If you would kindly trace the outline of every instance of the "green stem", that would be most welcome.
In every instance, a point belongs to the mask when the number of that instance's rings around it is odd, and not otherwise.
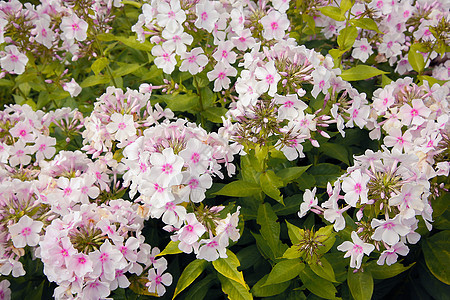
[[[202,127],[204,127],[205,120],[204,119],[204,115],[203,117],[202,113],[204,110],[203,101],[199,86],[198,87],[198,82],[196,76],[193,76],[193,81],[197,91],[197,93],[199,97],[200,112],[200,116],[201,122]]]

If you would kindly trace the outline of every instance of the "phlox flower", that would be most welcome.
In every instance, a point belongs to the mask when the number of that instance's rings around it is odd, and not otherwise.
[[[154,46],[151,51],[152,55],[156,57],[154,61],[156,66],[161,69],[162,69],[164,73],[169,74],[171,74],[175,68],[176,63],[175,54],[172,50],[167,49],[165,45],[163,43],[163,46],[159,45]]]
[[[263,33],[263,37],[267,40],[273,40],[271,39],[281,40],[285,36],[285,32],[288,28],[290,23],[285,13],[281,13],[273,9],[269,14],[263,17],[260,21],[264,29]]]
[[[374,245],[368,243],[364,243],[358,236],[356,232],[352,231],[351,235],[353,243],[345,240],[342,244],[337,247],[338,250],[345,252],[344,258],[351,257],[350,266],[352,268],[359,269],[361,265],[364,254],[368,255],[375,249]]]
[[[359,40],[356,40],[353,46],[352,56],[353,58],[361,60],[362,62],[366,62],[366,61],[373,52],[372,48],[371,47],[366,38],[363,38]]]
[[[93,263],[93,267],[92,276],[99,277],[103,280],[112,281],[115,277],[115,269],[124,269],[127,264],[123,257],[122,253],[110,244],[109,240],[106,240],[100,247],[100,249],[93,252],[89,253],[89,258]]]
[[[219,17],[219,13],[215,10],[214,6],[214,2],[205,0],[201,0],[195,7],[197,18],[195,25],[198,28],[202,28],[209,32],[210,33],[213,31],[215,23],[218,21]]]
[[[114,134],[116,140],[123,142],[131,137],[134,137],[136,134],[136,130],[133,118],[133,115],[114,113],[111,117],[111,123],[105,126],[107,130],[110,134]]]
[[[316,187],[314,187],[314,189],[312,191],[308,189],[306,189],[304,194],[303,197],[303,201],[300,206],[300,211],[298,212],[298,216],[301,218],[305,216],[306,214],[311,208],[312,207],[318,204],[318,200],[315,196],[316,191]]]
[[[158,268],[152,268],[149,270],[148,277],[149,282],[146,284],[148,287],[148,291],[151,293],[155,293],[159,296],[161,296],[165,294],[166,290],[165,286],[168,286],[172,284],[173,279],[172,275],[168,273],[164,274],[162,273],[166,270],[167,266],[163,265]]]
[[[30,32],[35,35],[35,40],[39,43],[40,43],[49,49],[52,47],[53,42],[55,39],[55,34],[49,27],[50,23],[48,19],[42,17],[35,22],[36,27]]]
[[[193,213],[188,213],[190,214],[187,214],[185,219],[186,225],[183,226],[178,232],[178,240],[185,243],[189,245],[191,245],[198,241],[198,238],[202,236],[206,231],[205,227],[199,222]]]
[[[272,0],[272,6],[281,13],[285,13],[288,8],[289,8],[289,4],[290,0]]]
[[[4,50],[4,54],[0,59],[0,64],[3,69],[13,74],[21,74],[25,71],[25,67],[28,61],[28,57],[24,54],[20,52],[19,51],[16,46],[12,45],[7,45]]]
[[[163,1],[159,1],[157,7],[157,14],[156,19],[159,26],[165,27],[171,32],[175,32],[183,23],[186,19],[186,15],[183,9],[181,8],[179,0],[171,0],[170,3]]]
[[[231,40],[236,48],[241,51],[244,51],[251,47],[256,43],[254,38],[252,36],[250,29],[244,29],[236,36],[232,36]]]
[[[11,290],[9,289],[10,283],[8,280],[5,279],[0,282],[0,300],[6,300],[11,298]]]
[[[281,120],[287,119],[290,120],[294,120],[298,115],[300,111],[304,111],[308,107],[303,101],[299,100],[297,94],[290,94],[285,96],[281,96],[277,94],[274,98],[276,103],[281,105],[278,110],[278,119]]]
[[[226,249],[228,245],[228,239],[224,239],[219,236],[217,236],[211,239],[201,240],[199,244],[204,244],[198,249],[197,259],[203,259],[209,261],[213,261],[219,258],[227,258]]]
[[[314,86],[312,91],[311,92],[312,95],[316,98],[321,90],[325,95],[327,91],[330,87],[330,80],[331,74],[325,67],[319,66],[310,74],[313,78]]]
[[[401,108],[400,106],[399,114],[402,124],[407,125],[417,125],[419,126],[424,123],[425,119],[431,114],[431,110],[426,106],[421,99],[414,99],[411,101],[412,107],[408,104],[405,103]]]
[[[219,62],[224,62],[229,64],[233,64],[236,60],[237,56],[235,52],[231,51],[234,47],[232,41],[225,41],[219,43],[218,47],[214,53],[213,56],[214,59]]]
[[[375,219],[372,220],[371,225],[375,230],[371,238],[377,241],[383,241],[390,245],[393,245],[400,241],[400,236],[404,236],[410,233],[410,228],[402,224],[400,221],[401,216],[397,215],[394,219],[381,220]]]
[[[44,159],[44,158],[49,159],[53,157],[56,151],[55,147],[56,143],[56,139],[52,137],[41,135],[35,140],[35,144],[32,148],[33,152],[35,152],[37,162],[38,161],[40,161]]]
[[[207,73],[207,78],[211,81],[215,80],[214,84],[214,88],[213,91],[217,92],[223,89],[228,89],[231,82],[231,80],[227,77],[229,76],[233,76],[233,77],[237,75],[237,70],[233,67],[228,64],[222,63],[224,62],[220,62],[218,63],[217,63],[213,70]]]
[[[344,199],[347,203],[353,207],[356,207],[357,202],[359,199],[361,204],[364,204],[368,202],[367,194],[368,194],[367,184],[370,178],[367,174],[362,174],[360,170],[358,169],[350,173],[350,176],[344,178],[342,185],[342,190],[346,193]]]
[[[204,53],[202,48],[198,47],[193,49],[189,52],[186,52],[181,54],[181,59],[183,60],[179,69],[180,71],[184,72],[188,71],[193,75],[194,75],[200,72],[203,68],[205,66],[208,64],[208,58],[202,53]]]
[[[178,154],[183,158],[185,162],[189,167],[189,171],[194,174],[200,174],[205,173],[210,164],[210,159],[212,156],[212,150],[211,146],[204,144],[200,140],[196,139],[191,139],[187,141],[186,148]]]
[[[63,32],[64,37],[69,40],[72,40],[83,41],[87,38],[87,34],[88,24],[87,22],[79,18],[76,14],[73,14],[69,17],[63,17],[61,21],[60,27]]]
[[[398,256],[398,254],[404,256],[405,256],[409,253],[409,249],[404,243],[400,242],[382,252],[377,262],[378,265],[382,265],[385,263],[389,266],[397,262]]]
[[[396,127],[393,127],[389,129],[388,133],[389,135],[384,138],[384,144],[388,147],[393,147],[393,150],[400,152],[404,151],[406,153],[412,150],[413,148],[412,138],[413,139],[411,132],[407,130],[403,133],[401,129]]]
[[[18,138],[22,141],[29,142],[35,139],[35,135],[33,126],[30,125],[30,123],[24,121],[20,121],[12,128],[10,129],[10,133],[13,137]]]
[[[39,234],[44,224],[40,221],[35,221],[27,215],[23,215],[17,223],[8,226],[12,241],[13,241],[14,247],[19,248],[24,248],[26,245],[31,246],[36,246],[39,242],[40,236]]]
[[[193,41],[193,37],[185,32],[183,32],[183,28],[179,27],[175,32],[172,32],[165,30],[162,33],[163,38],[167,40],[163,43],[163,44],[167,50],[168,51],[175,51],[176,54],[181,55],[186,52],[187,46],[185,45],[191,45]]]
[[[110,293],[110,289],[108,283],[97,280],[93,281],[90,281],[86,283],[82,291],[82,295],[81,298],[84,299],[103,299],[107,297]]]
[[[69,270],[74,271],[75,275],[81,278],[88,273],[92,272],[93,270],[93,263],[91,259],[86,254],[82,253],[79,253],[74,255],[69,258],[68,266],[67,266]]]
[[[263,67],[257,67],[255,71],[255,76],[260,80],[257,84],[257,89],[259,93],[263,93],[268,91],[268,95],[273,97],[277,91],[277,85],[281,77],[278,73],[275,67],[275,63],[272,59],[271,61],[266,63]]]
[[[236,212],[232,214],[228,213],[226,218],[218,221],[218,223],[216,229],[216,234],[219,235],[224,235],[224,238],[229,239],[230,239],[235,242],[236,241],[240,238],[240,233],[238,227],[240,210],[239,206]]]
[[[11,148],[12,147],[1,142],[0,143],[0,163],[6,163],[10,155]]]
[[[31,161],[31,157],[29,154],[33,153],[31,147],[25,145],[27,144],[21,140],[19,140],[11,147],[10,154],[9,162],[12,167],[14,167],[19,164],[24,165],[28,165]]]
[[[162,221],[166,224],[171,225],[177,228],[181,226],[186,216],[186,210],[184,207],[173,202],[167,202],[161,207],[155,207],[151,209],[152,217],[157,218],[161,218],[162,215]]]
[[[165,187],[169,186],[173,184],[179,184],[182,179],[181,170],[184,164],[183,160],[179,155],[175,155],[172,148],[166,148],[160,153],[152,153],[150,157],[150,161],[154,167],[150,170],[151,177],[155,178],[159,182]]]
[[[205,173],[205,174],[196,175],[192,174],[188,175],[186,179],[183,180],[183,182],[186,186],[182,189],[182,193],[186,193],[186,199],[183,198],[184,201],[191,201],[195,203],[198,203],[204,200],[206,196],[205,195],[206,190],[212,186],[212,180],[211,175]]]
[[[70,97],[75,97],[79,95],[81,93],[82,89],[80,85],[72,78],[71,81],[63,84],[63,89],[68,92],[72,96]]]

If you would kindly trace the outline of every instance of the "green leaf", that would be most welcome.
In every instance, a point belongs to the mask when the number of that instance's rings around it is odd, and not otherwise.
[[[280,225],[277,221],[277,217],[269,203],[264,203],[259,206],[257,218],[257,222],[261,227],[260,233],[268,245],[274,255],[275,258],[281,255],[284,251],[280,253],[280,246],[281,242],[279,238],[280,232]]]
[[[221,283],[222,289],[223,292],[227,294],[229,299],[236,300],[246,300],[253,299],[252,295],[250,294],[249,289],[234,280],[228,278],[218,273],[218,277]]]
[[[430,270],[433,275],[438,279],[448,285],[450,285],[450,270],[448,267],[450,260],[450,230],[446,230],[435,234],[429,238],[425,239],[422,243],[422,248],[424,255],[426,264]]]
[[[247,286],[243,276],[242,272],[236,269],[241,265],[238,259],[234,253],[227,249],[227,258],[220,258],[212,262],[213,265],[217,272],[218,272],[224,276],[239,283],[245,287]]]
[[[293,245],[286,250],[283,255],[282,258],[289,259],[295,259],[299,258],[303,256],[304,251],[301,251],[299,246],[297,245]]]
[[[303,201],[303,199],[302,194],[296,194],[294,195],[283,199],[285,205],[284,205],[280,203],[275,205],[273,208],[274,211],[277,216],[283,216],[292,214],[296,214],[299,210],[300,205]]]
[[[326,16],[327,16],[337,21],[344,21],[345,19],[345,17],[343,16],[340,8],[332,6],[326,6],[319,8],[320,12]]]
[[[213,194],[220,195],[221,195],[233,197],[246,197],[251,196],[261,191],[261,187],[255,183],[247,182],[243,180],[238,180],[230,183],[226,185],[219,191]]]
[[[95,76],[90,76],[86,78],[83,82],[80,83],[80,86],[83,88],[89,87],[101,84],[105,84],[109,83],[110,79],[108,76],[100,75],[93,75]]]
[[[208,108],[202,112],[201,112],[206,119],[212,122],[217,123],[223,123],[222,118],[228,110],[226,108],[220,107],[210,107]]]
[[[356,27],[354,26],[348,26],[341,30],[339,33],[337,40],[339,47],[340,50],[347,51],[352,47],[358,35],[358,31]]]
[[[276,284],[270,285],[265,285],[265,283],[269,275],[270,274],[267,274],[262,278],[253,286],[251,291],[254,296],[257,297],[269,297],[274,296],[280,294],[288,288],[290,284],[290,282],[288,281]]]
[[[437,84],[442,85],[449,81],[447,80],[439,80],[434,78],[430,76],[424,75],[419,75],[418,77],[423,83],[423,81],[427,81],[429,84],[431,86],[435,84]]]
[[[91,66],[91,70],[93,71],[96,76],[107,66],[109,62],[107,58],[105,57],[101,57],[94,61],[94,62]]]
[[[177,95],[171,94],[173,95],[159,95],[158,98],[164,100],[169,108],[173,111],[182,111],[186,112],[191,111],[195,108],[197,108],[199,103],[199,99],[198,95],[194,94],[175,94]]]
[[[342,0],[340,4],[341,15],[342,13],[343,17],[345,13],[351,8],[352,8],[353,4],[352,0]]]
[[[174,294],[172,298],[173,299],[174,298],[192,283],[203,271],[208,263],[208,262],[204,260],[197,259],[193,261],[188,265],[186,267],[183,271],[177,283]]]
[[[124,0],[122,0],[121,3],[125,5],[131,5],[139,9],[140,7],[141,9],[142,4],[134,1]]]
[[[309,174],[307,172],[303,174],[298,178],[294,181],[297,183],[300,190],[304,191],[307,189],[311,189],[315,186],[316,182],[315,178],[313,175]]]
[[[368,79],[376,76],[384,74],[388,74],[388,72],[385,72],[373,67],[365,65],[356,65],[358,66],[343,71],[341,75],[340,75],[343,80],[350,81],[355,81]]]
[[[180,241],[175,241],[177,242],[171,241],[170,241],[163,251],[156,255],[157,256],[162,256],[170,254],[176,254],[184,252],[180,250],[178,246],[178,243],[179,245]]]
[[[277,176],[283,180],[284,184],[285,185],[301,176],[311,165],[306,166],[296,167],[285,168],[276,173]]]
[[[423,56],[419,52],[418,53],[414,47],[411,47],[408,53],[408,60],[412,67],[417,73],[421,73],[424,69],[425,65],[425,62]]]
[[[303,238],[303,234],[304,230],[286,221],[287,226],[288,230],[288,234],[292,244],[298,244]]]
[[[289,259],[287,260],[283,260],[277,263],[270,272],[266,282],[262,285],[264,286],[276,284],[288,281],[298,276],[299,273],[305,268],[305,264],[299,259]]]
[[[309,264],[309,265],[313,272],[322,278],[332,282],[337,282],[335,276],[334,270],[332,266],[325,257],[321,257],[320,259],[320,263],[315,263]]]
[[[302,281],[306,288],[314,294],[320,297],[327,299],[337,299],[336,295],[337,291],[333,284],[331,282],[324,279],[315,274],[309,267],[306,267],[299,275]]]
[[[343,162],[349,166],[350,165],[349,158],[349,153],[346,147],[343,145],[335,143],[321,143],[319,150],[328,156],[336,159],[342,162]]]
[[[339,166],[327,163],[322,163],[311,167],[308,171],[308,173],[314,176],[316,182],[315,184],[317,187],[326,188],[328,182],[329,182],[333,183],[336,179],[336,178],[340,176],[341,168],[340,170]]]
[[[272,170],[269,170],[264,173],[261,174],[260,179],[260,184],[262,189],[265,194],[277,201],[281,203],[283,202],[283,197],[280,192],[279,187],[283,187],[284,183],[283,182]]]
[[[185,300],[200,300],[204,299],[211,285],[213,285],[215,278],[216,278],[215,274],[210,274],[204,278],[197,283],[192,286],[186,294]]]
[[[121,77],[129,74],[134,72],[138,70],[141,66],[140,64],[122,64],[119,68],[115,69],[112,73],[114,78],[115,77]]]
[[[382,33],[379,29],[376,23],[373,19],[369,18],[361,18],[359,19],[354,19],[350,20],[350,23],[355,26],[363,29],[372,30],[377,32],[378,33],[382,34]]]
[[[4,79],[0,79],[0,87],[12,87],[14,86],[14,82],[10,80]]]
[[[373,278],[376,279],[386,279],[391,278],[411,268],[415,263],[413,263],[406,267],[401,264],[402,263],[397,262],[389,266],[385,265],[386,264],[381,265],[377,265],[376,261],[372,261],[368,263],[366,268],[371,272]]]
[[[392,82],[394,81],[387,76],[383,74],[382,75],[382,88],[383,88],[388,85]]]
[[[348,269],[347,281],[350,291],[352,295],[355,300],[370,300],[372,297],[374,286],[373,278],[370,271],[366,270],[363,272],[358,272],[354,273],[352,268]]]

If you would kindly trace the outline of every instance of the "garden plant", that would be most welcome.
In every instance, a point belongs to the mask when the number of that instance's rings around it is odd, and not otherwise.
[[[0,299],[195,299],[441,299],[450,296],[450,229],[449,194],[450,4],[448,0],[155,0],[144,1],[92,0],[0,1]]]

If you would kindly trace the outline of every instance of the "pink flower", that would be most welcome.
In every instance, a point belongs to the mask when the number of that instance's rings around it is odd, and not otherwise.
[[[223,89],[228,89],[231,82],[231,80],[227,77],[229,76],[233,76],[233,77],[237,75],[237,70],[233,67],[228,64],[222,63],[224,62],[220,62],[218,63],[217,63],[213,70],[207,73],[207,76],[210,81],[215,80],[214,84],[214,88],[213,91],[217,92]]]
[[[208,62],[208,58],[202,53],[204,53],[202,48],[198,47],[193,49],[192,50],[192,51],[184,53],[181,54],[181,59],[184,59],[183,60],[179,69],[180,71],[184,72],[188,71],[193,75],[199,73]]]
[[[167,286],[171,285],[173,280],[172,275],[168,273],[164,274],[162,273],[166,270],[167,266],[163,265],[156,269],[156,270],[153,268],[149,270],[148,279],[149,279],[149,283],[147,283],[149,293],[155,293],[155,291],[158,296],[160,296],[164,295],[166,291],[165,286]]]
[[[351,235],[353,243],[346,241],[337,247],[338,250],[345,252],[344,258],[351,256],[350,267],[358,269],[360,268],[364,254],[368,255],[375,249],[374,245],[368,243],[364,243],[358,236],[356,232],[352,231]]]
[[[9,289],[10,283],[8,280],[5,279],[0,282],[0,300],[4,300],[11,299],[11,290]]]
[[[400,215],[398,215],[393,219],[384,220],[373,219],[371,223],[371,227],[375,229],[374,233],[371,238],[377,241],[383,241],[390,245],[393,245],[400,241],[400,236],[405,236],[410,232],[410,228],[400,223]]]
[[[79,95],[81,93],[82,89],[78,83],[72,78],[70,82],[66,83],[63,84],[63,89],[68,92],[72,96],[70,97],[75,97]]]
[[[69,17],[63,17],[61,23],[60,27],[66,39],[71,40],[83,41],[87,38],[87,34],[88,24],[87,22],[79,18],[76,14],[73,14]]]
[[[315,196],[316,191],[316,187],[314,187],[314,189],[312,191],[308,189],[306,189],[304,194],[303,197],[303,201],[300,206],[300,211],[298,212],[298,216],[301,218],[305,216],[306,214],[311,208],[312,207],[318,204],[318,200]]]
[[[217,21],[219,18],[219,13],[215,10],[214,6],[214,2],[213,2],[205,0],[204,1],[200,1],[195,7],[197,18],[195,25],[198,28],[202,28],[206,30],[211,33],[215,26],[214,26]]]
[[[163,1],[157,1],[157,18],[158,25],[168,28],[166,29],[171,32],[175,32],[183,23],[186,19],[186,15],[183,9],[181,8],[179,0],[171,0],[170,3]]]
[[[209,261],[213,261],[218,259],[219,258],[227,258],[226,250],[226,246],[228,246],[228,240],[226,239],[221,238],[220,236],[217,236],[212,239],[202,240],[199,243],[204,245],[200,247],[197,255],[197,259],[203,259]]]
[[[264,29],[263,33],[263,37],[268,40],[274,39],[279,40],[283,39],[285,35],[285,32],[288,28],[290,23],[286,15],[279,12],[273,9],[268,15],[263,17],[260,21]]]
[[[159,45],[154,46],[151,51],[152,55],[156,57],[154,61],[155,65],[159,68],[163,70],[163,72],[167,74],[171,74],[174,71],[176,63],[175,54],[172,49],[170,51],[164,43],[163,46]]]
[[[56,151],[56,149],[52,146],[56,145],[56,140],[55,138],[42,135],[41,135],[36,139],[35,144],[32,148],[33,152],[35,152],[37,162],[38,161],[40,161],[44,159],[44,158],[48,159],[52,158]]]
[[[421,99],[414,99],[411,101],[412,107],[406,103],[400,108],[399,113],[402,124],[407,125],[417,125],[419,126],[424,123],[425,119],[431,114],[431,110],[425,105]]]
[[[346,193],[344,199],[347,203],[353,207],[356,207],[357,200],[360,200],[361,204],[364,204],[368,202],[367,193],[368,193],[367,184],[370,178],[367,174],[362,174],[360,170],[358,169],[351,173],[349,177],[345,177],[342,183],[342,190]]]
[[[77,254],[70,257],[68,265],[68,269],[69,269],[75,273],[77,277],[82,277],[88,273],[93,271],[93,263],[91,259],[86,254],[82,253]]]
[[[397,262],[398,256],[398,254],[405,256],[409,253],[409,248],[401,242],[400,242],[382,252],[380,257],[377,262],[378,265],[382,265],[385,263],[389,266]]]
[[[90,253],[89,256],[90,259],[93,263],[93,270],[92,275],[96,277],[100,275],[102,280],[112,281],[115,277],[115,270],[124,268],[127,264],[123,257],[122,253],[118,250],[112,246],[108,239],[100,247],[100,249]]]
[[[257,67],[255,71],[255,76],[260,80],[257,84],[257,90],[260,94],[268,91],[268,95],[273,97],[277,91],[277,85],[281,77],[276,70],[275,65],[273,60],[269,61],[271,62],[266,63],[264,67]]]
[[[84,299],[103,299],[107,297],[110,293],[110,291],[108,283],[99,281],[100,280],[97,280],[93,281],[87,282],[82,292],[82,296],[79,298]]]
[[[179,230],[178,235],[178,239],[183,242],[190,245],[191,245],[199,240],[197,239],[202,236],[206,231],[205,227],[199,222],[193,213],[189,213],[186,217],[186,222],[187,224]]]
[[[352,55],[353,58],[361,60],[362,62],[366,62],[366,61],[373,52],[372,48],[371,47],[366,38],[363,38],[359,40],[356,40],[353,46],[353,50]]]
[[[114,134],[116,140],[123,142],[128,139],[136,135],[136,131],[135,124],[133,119],[133,115],[114,113],[111,117],[112,122],[107,125],[106,128],[109,133]]]
[[[26,55],[22,53],[19,52],[16,46],[12,45],[7,45],[5,48],[5,54],[0,60],[1,67],[5,70],[13,74],[21,74],[25,71],[25,67],[28,61],[28,59]]]
[[[184,164],[183,160],[179,155],[175,155],[172,148],[166,148],[160,153],[152,153],[150,157],[150,161],[154,167],[150,171],[151,177],[156,178],[157,181],[162,183],[163,187],[169,186],[173,184],[179,184],[182,179],[181,170]]]
[[[213,56],[214,59],[219,62],[224,62],[230,64],[231,64],[235,63],[236,59],[237,56],[235,52],[231,51],[234,47],[233,43],[230,41],[223,41],[218,44],[218,47],[214,53]]]
[[[8,226],[12,241],[13,241],[14,247],[18,248],[22,248],[27,245],[32,246],[36,246],[39,242],[40,236],[39,234],[44,224],[40,221],[35,221],[25,214],[16,224],[10,225]]]

